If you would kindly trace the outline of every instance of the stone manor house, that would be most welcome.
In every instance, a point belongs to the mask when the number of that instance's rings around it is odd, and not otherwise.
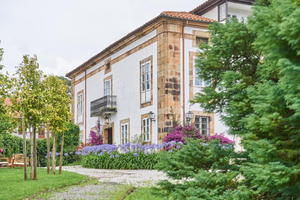
[[[192,112],[194,116],[192,120],[200,130],[202,134],[226,133],[226,126],[221,123],[219,115],[214,113],[206,113],[197,105],[191,105],[189,101],[208,84],[197,77],[194,65],[194,60],[198,52],[198,42],[210,43],[209,34],[207,28],[209,24],[215,21],[224,23],[228,17],[235,17],[239,19],[248,16],[251,12],[252,3],[256,0],[209,0],[189,12],[178,12],[166,11],[146,23],[109,46],[70,72],[65,75],[71,79],[72,97],[73,101],[72,105],[73,121],[80,126],[80,141],[88,142],[90,131],[95,129],[96,121],[100,119],[105,143],[114,144],[121,144],[132,141],[133,136],[140,136],[143,143],[161,143],[163,138],[167,135],[168,131],[173,127],[172,115],[181,122],[185,120],[188,112]]]

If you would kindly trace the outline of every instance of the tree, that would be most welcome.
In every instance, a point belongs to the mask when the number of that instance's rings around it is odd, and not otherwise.
[[[70,96],[71,94],[71,80],[66,77],[62,76],[56,76],[61,80],[62,80],[64,84],[68,86],[68,88],[67,92]]]
[[[42,84],[43,74],[39,69],[39,65],[37,61],[37,56],[30,57],[29,55],[24,55],[22,63],[17,68],[16,74],[17,78],[13,78],[14,88],[11,94],[12,108],[15,113],[24,113],[25,122],[27,123],[30,130],[31,140],[31,179],[37,180],[37,162],[36,139],[36,132],[37,128],[42,122],[43,117],[43,113],[45,106],[43,97],[43,93],[44,89]]]
[[[62,131],[61,144],[61,160],[63,155],[63,142],[64,128],[70,116],[70,96],[67,94],[68,86],[64,84],[62,80],[55,76],[51,75],[45,79],[44,83],[45,90],[44,94],[46,106],[46,115],[45,120],[50,123],[50,128],[52,132],[53,143],[52,164],[52,171],[55,175],[56,159],[56,149],[57,133]],[[61,161],[60,163],[60,173],[61,171]]]
[[[0,73],[0,113],[0,140],[2,136],[2,134],[4,134],[10,129],[14,127],[12,123],[11,122],[11,117],[10,113],[8,109],[8,105],[5,105],[5,100],[8,96],[8,92],[11,87],[11,82],[7,74],[4,74]],[[0,62],[2,61],[4,52],[2,48],[0,48]],[[1,65],[0,66],[0,72],[3,68],[5,66]]]
[[[200,48],[205,51],[198,56],[197,63],[199,70],[199,77],[205,80],[213,80],[212,84],[203,90],[203,94],[198,94],[193,103],[199,103],[208,112],[214,111],[222,114],[222,119],[229,128],[230,134],[239,134],[242,138],[242,143],[248,155],[247,162],[241,165],[240,171],[246,180],[240,182],[240,186],[247,190],[248,198],[252,195],[260,199],[294,199],[299,196],[300,176],[300,162],[299,158],[300,152],[300,87],[299,83],[300,63],[300,27],[299,23],[300,17],[300,2],[296,0],[258,0],[253,9],[253,13],[249,18],[247,23],[238,21],[234,19],[227,21],[225,25],[216,23],[209,27],[211,35],[212,47],[201,43]]]

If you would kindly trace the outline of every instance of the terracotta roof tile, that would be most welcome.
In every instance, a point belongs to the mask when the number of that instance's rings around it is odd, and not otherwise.
[[[179,12],[169,11],[165,11],[161,13],[161,16],[163,16],[175,18],[189,20],[204,22],[214,22],[214,20],[212,19],[207,18],[197,15],[193,14],[189,12]]]
[[[195,8],[191,11],[189,12],[192,13],[193,13],[201,7],[208,3],[210,1],[215,1],[213,0],[208,0],[202,3],[202,4]]]

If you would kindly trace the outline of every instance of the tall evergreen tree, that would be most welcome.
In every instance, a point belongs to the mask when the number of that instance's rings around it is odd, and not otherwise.
[[[225,25],[216,23],[210,26],[211,40],[212,46],[201,44],[200,48],[205,51],[198,56],[197,63],[199,70],[199,77],[205,80],[213,80],[212,84],[203,90],[203,94],[198,94],[194,101],[200,104],[205,110],[210,112],[214,111],[222,114],[222,119],[229,128],[229,133],[239,135],[243,138],[242,143],[248,155],[247,162],[242,165],[241,171],[246,180],[241,182],[252,194],[261,199],[292,199],[300,196],[300,116],[300,87],[299,83],[300,65],[300,2],[296,0],[259,0],[253,8],[253,13],[249,18],[247,23],[238,21],[234,19],[227,21]]]

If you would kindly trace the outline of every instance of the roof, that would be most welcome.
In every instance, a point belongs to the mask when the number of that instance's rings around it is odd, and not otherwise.
[[[201,15],[205,13],[216,6],[226,2],[226,0],[208,0],[206,1],[197,7],[190,11],[190,13],[197,14],[197,15]],[[256,0],[228,0],[228,1],[236,3],[246,4],[251,5]]]
[[[174,18],[181,19],[196,21],[205,22],[210,22],[208,23],[215,22],[213,21],[215,20],[211,19],[194,14],[193,14],[189,12],[179,12],[169,11],[165,11],[160,14],[162,16]]]
[[[212,23],[214,20],[197,15],[193,14],[189,12],[182,12],[168,11],[164,11],[159,15],[141,26],[129,33],[125,36],[115,42],[88,60],[73,70],[67,73],[66,76],[68,77],[72,74],[79,70],[87,64],[90,63],[92,63],[94,59],[98,57],[108,51],[115,46],[126,39],[130,37],[139,31],[143,29],[154,22],[164,17],[169,18],[183,20],[195,21],[199,22],[208,23]]]

